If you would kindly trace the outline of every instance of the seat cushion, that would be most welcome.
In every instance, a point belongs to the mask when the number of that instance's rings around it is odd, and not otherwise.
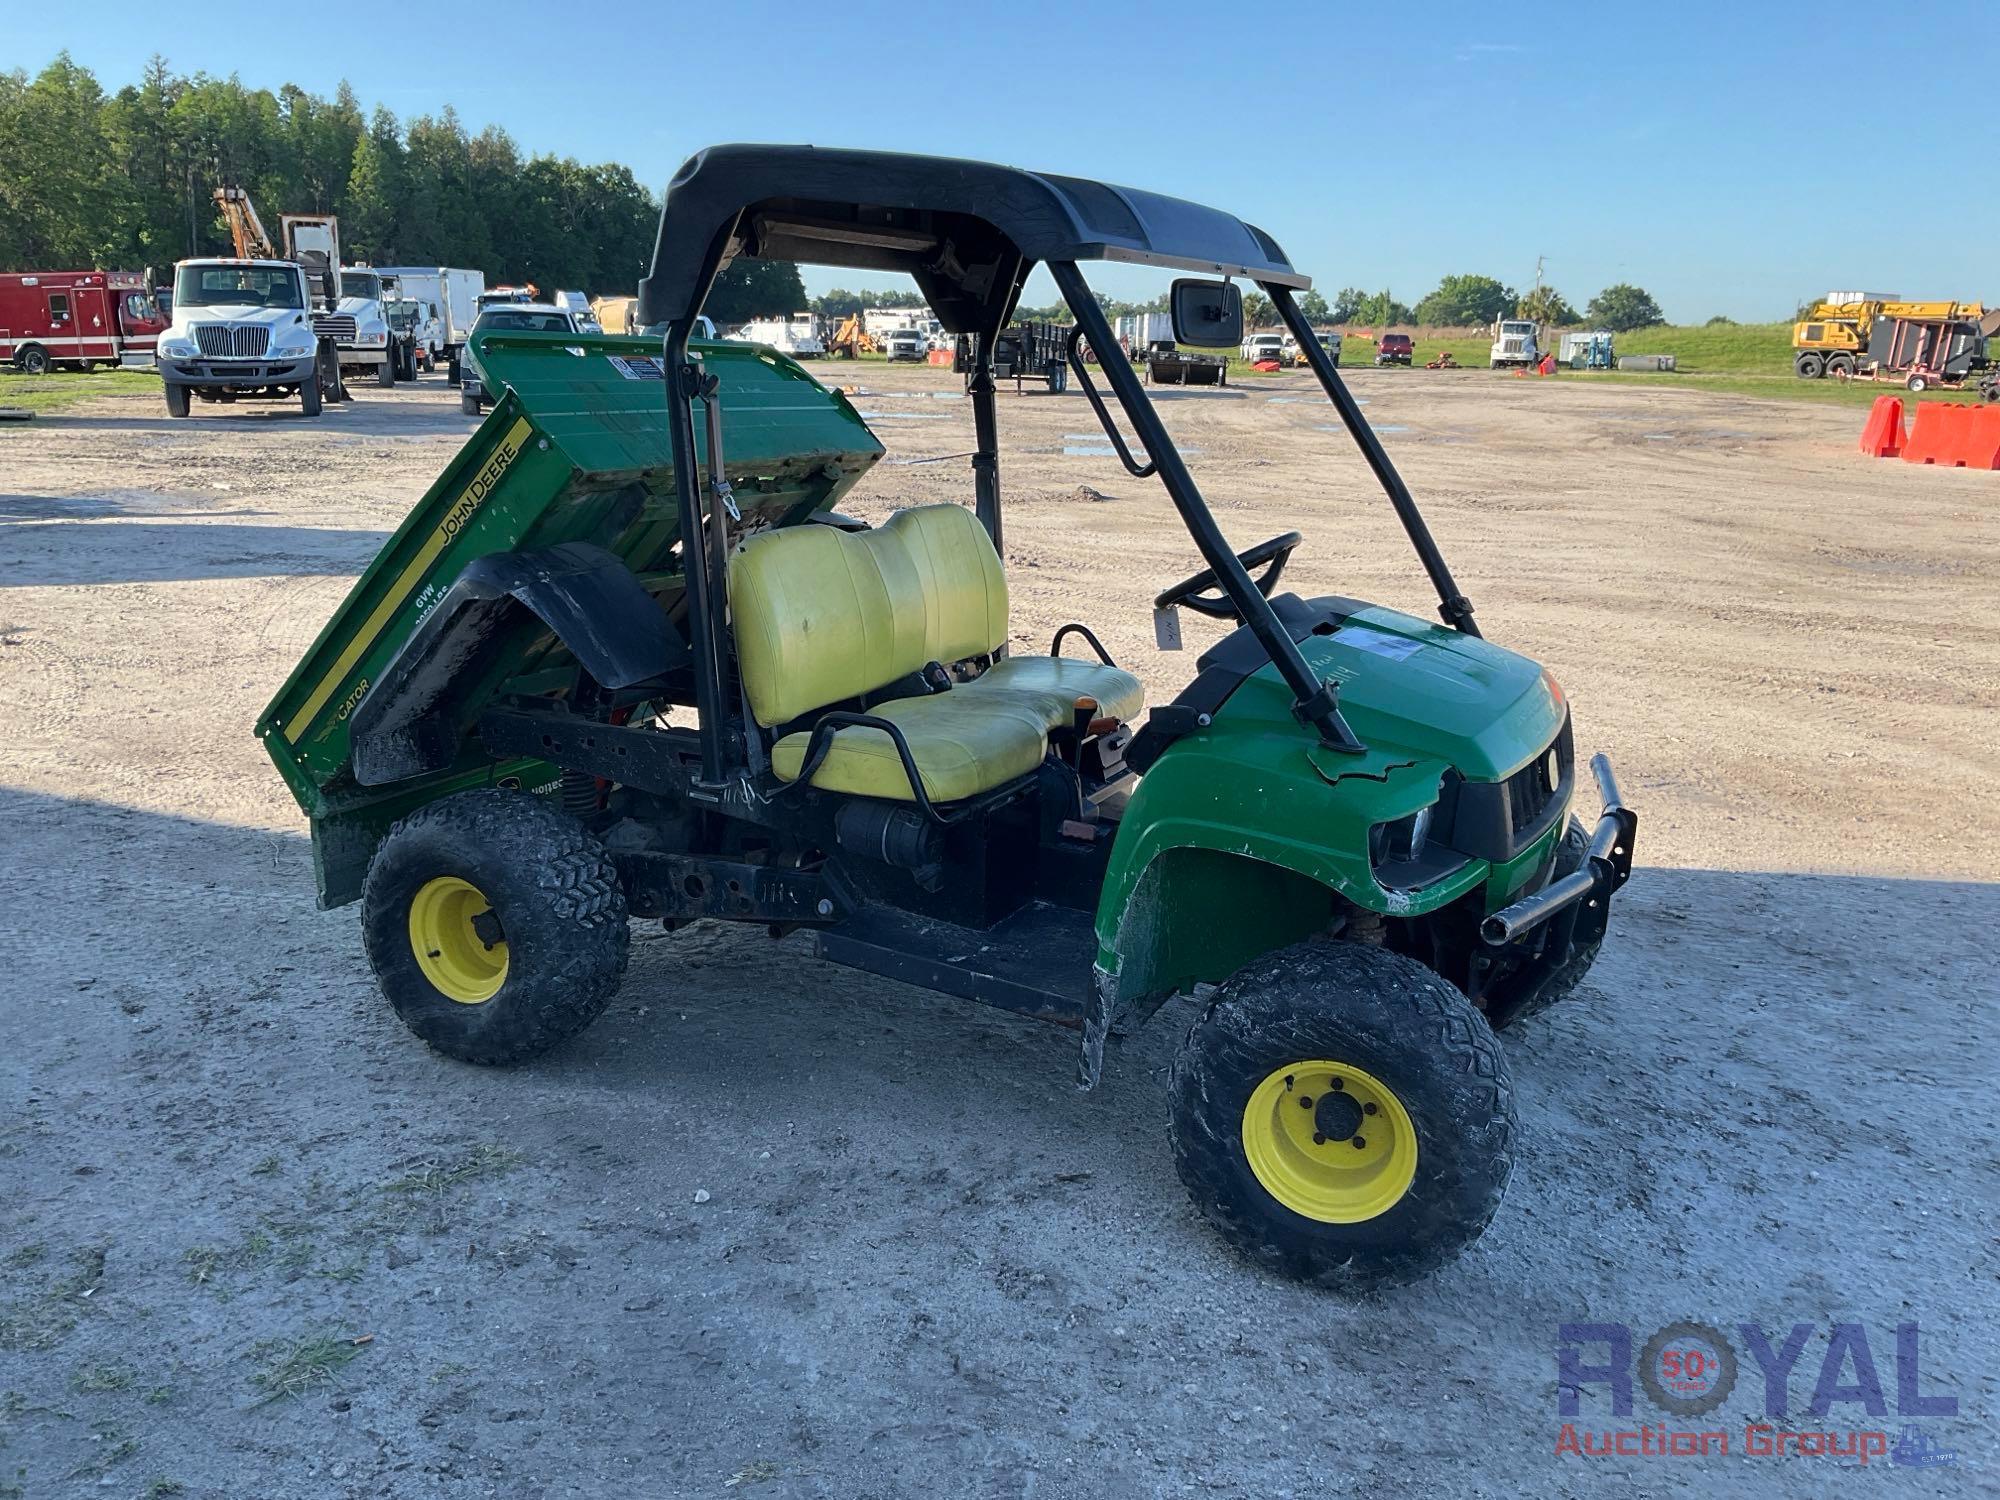
[[[1004,574],[991,541],[973,513],[950,503],[899,511],[882,527],[855,533],[809,525],[756,533],[740,542],[729,562],[729,602],[743,684],[754,717],[765,727],[780,725],[829,704],[852,699],[919,672],[931,661],[949,663],[989,654],[1006,640],[1008,599]]]
[[[1071,722],[1075,698],[1086,695],[1096,700],[1104,714],[1128,721],[1136,717],[1144,707],[1144,687],[1136,677],[1121,669],[1075,658],[1013,655],[998,662],[966,687],[982,691],[1003,690],[1030,693],[1051,699],[1055,717],[1049,720],[1050,729]]]
[[[959,800],[997,787],[1033,771],[1045,756],[1047,728],[1045,708],[1032,694],[978,693],[957,687],[939,695],[893,700],[869,711],[901,728],[923,779],[926,795],[936,803]],[[813,777],[815,788],[889,800],[914,801],[908,779],[892,740],[883,730],[852,726],[835,733],[832,749]],[[802,730],[779,739],[772,749],[772,770],[785,782],[797,779],[812,735]]]

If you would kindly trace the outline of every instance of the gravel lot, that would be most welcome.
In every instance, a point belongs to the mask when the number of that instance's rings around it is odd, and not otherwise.
[[[249,728],[373,551],[472,428],[441,381],[360,398],[316,421],[248,406],[171,422],[156,399],[110,398],[0,433],[0,1015],[0,1495],[286,1497],[1460,1495],[1991,1493],[1996,1459],[1996,1010],[2000,477],[1862,460],[1857,412],[1601,383],[1414,371],[1354,372],[1491,637],[1549,663],[1576,704],[1579,751],[1609,750],[1642,817],[1639,865],[1587,990],[1508,1038],[1525,1144],[1501,1217],[1466,1259],[1429,1283],[1349,1304],[1263,1278],[1229,1255],[1185,1200],[1167,1152],[1162,1081],[1193,1005],[1181,1000],[1115,1051],[1100,1091],[1071,1090],[1074,1035],[817,963],[805,944],[707,924],[666,939],[645,924],[621,998],[581,1040],[530,1068],[496,1074],[443,1061],[410,1038],[372,988],[353,910],[316,912],[305,828]],[[1580,1319],[1631,1324],[1637,1341],[1673,1319],[1816,1328],[1791,1384],[1794,1425],[1895,1431],[1893,1325],[1921,1323],[1924,1390],[1957,1395],[1960,1416],[1924,1422],[1957,1465],[1858,1473],[1816,1457],[1558,1457],[1557,1327]],[[1165,700],[1193,668],[1152,648],[1149,595],[1196,564],[1162,491],[1124,476],[1103,445],[1080,395],[1003,398],[1015,630],[1025,644],[1080,616]],[[1430,613],[1421,571],[1307,378],[1288,375],[1164,407],[1234,541],[1302,529],[1295,582]],[[971,493],[964,465],[903,462],[968,449],[971,419],[948,372],[834,365],[893,453],[850,507],[866,515]],[[1833,1321],[1866,1323],[1893,1409],[1802,1416]],[[1761,1421],[1762,1386],[1746,1357],[1743,1382],[1704,1427]],[[1613,1420],[1595,1387],[1579,1421],[1595,1430],[1662,1418]]]

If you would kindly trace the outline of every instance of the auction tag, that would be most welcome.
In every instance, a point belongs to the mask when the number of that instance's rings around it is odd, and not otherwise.
[[[1168,606],[1163,608],[1156,608],[1153,615],[1157,647],[1165,651],[1177,651],[1183,649],[1183,644],[1177,606]]]
[[[663,380],[664,372],[660,359],[650,356],[626,356],[606,355],[607,360],[628,380]]]

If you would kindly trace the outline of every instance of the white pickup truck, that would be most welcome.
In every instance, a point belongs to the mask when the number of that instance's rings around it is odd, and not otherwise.
[[[171,322],[158,341],[156,359],[170,416],[189,416],[191,395],[207,402],[289,399],[296,394],[307,417],[320,415],[323,379],[332,379],[322,362],[320,342],[312,326],[308,293],[302,268],[293,262],[243,259],[202,259],[180,262],[175,269]]]

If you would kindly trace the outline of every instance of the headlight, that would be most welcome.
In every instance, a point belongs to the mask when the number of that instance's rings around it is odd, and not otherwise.
[[[197,349],[192,341],[178,338],[161,339],[158,347],[160,353],[171,358],[183,359],[196,357]]]
[[[1428,806],[1404,818],[1372,826],[1369,836],[1371,863],[1376,866],[1403,863],[1419,859],[1424,851],[1434,808]]]
[[[301,342],[291,342],[283,339],[273,342],[270,353],[281,356],[302,355],[312,352],[316,343],[310,336],[294,335]]]
[[[357,342],[362,345],[372,346],[385,344],[387,340],[386,335],[381,333],[364,333],[359,336]]]

